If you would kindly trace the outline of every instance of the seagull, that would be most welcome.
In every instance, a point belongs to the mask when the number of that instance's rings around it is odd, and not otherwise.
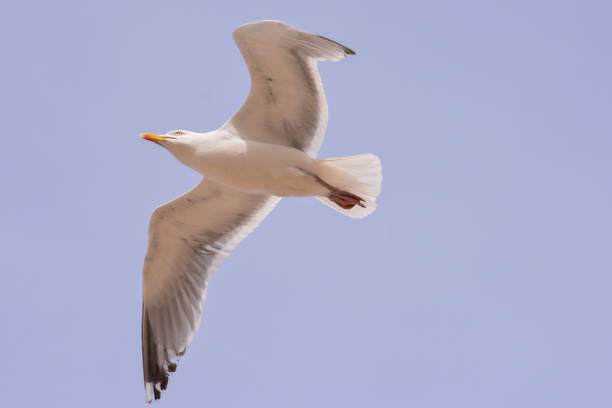
[[[199,327],[209,279],[223,260],[270,212],[283,196],[313,196],[344,215],[360,219],[374,211],[382,180],[380,160],[373,154],[321,159],[315,158],[324,137],[328,116],[327,104],[317,64],[321,60],[337,61],[355,53],[350,49],[330,39],[301,30],[281,21],[260,21],[241,25],[233,31],[233,37],[248,67],[251,85],[247,99],[235,115],[216,131],[204,133],[176,129],[165,134],[141,133],[141,137],[165,148],[179,161],[204,176],[201,182],[190,191],[155,209],[150,220],[147,251],[143,268],[142,351],[146,400],[159,399],[168,384],[169,373],[176,371],[178,358],[183,355]]]

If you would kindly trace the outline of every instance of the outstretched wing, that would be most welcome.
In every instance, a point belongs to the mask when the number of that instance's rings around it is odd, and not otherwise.
[[[320,76],[317,67],[317,60],[338,60],[355,53],[347,47],[321,36],[302,31],[280,21],[260,21],[239,26],[233,33],[233,37],[248,67],[251,80],[250,92],[244,104],[225,126],[233,126],[243,138],[293,147],[313,156],[317,154],[323,139],[328,118],[327,104]]]
[[[175,371],[178,357],[184,353],[199,326],[208,280],[231,250],[259,224],[281,198],[242,192],[204,178],[201,183],[189,192],[166,204],[159,207],[154,211],[150,222],[147,254],[144,261],[143,278],[142,343],[145,390],[147,402],[158,398],[167,385],[169,372]]]

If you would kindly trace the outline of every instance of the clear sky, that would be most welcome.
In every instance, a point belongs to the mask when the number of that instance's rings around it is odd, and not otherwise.
[[[337,1],[199,1],[94,2],[4,1],[0,13],[1,77],[0,108],[2,135],[0,230],[2,280],[0,286],[0,348],[4,351],[0,390],[2,406],[116,407],[144,405],[140,342],[141,274],[149,217],[154,208],[194,186],[200,177],[157,146],[137,138],[140,131],[163,132],[179,128],[205,131],[217,128],[241,105],[249,89],[248,72],[230,35],[234,27],[251,20],[279,19],[352,47],[358,54],[341,62],[320,64],[331,114],[321,157],[374,152],[382,158],[384,179],[378,211],[365,220],[351,220],[311,199],[287,199],[237,248],[211,280],[202,325],[158,407],[611,407],[612,371],[612,4],[608,1]]]

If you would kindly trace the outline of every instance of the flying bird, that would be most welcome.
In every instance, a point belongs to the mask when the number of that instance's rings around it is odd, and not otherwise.
[[[312,196],[349,217],[362,218],[374,211],[382,180],[380,160],[373,154],[322,159],[315,158],[323,139],[328,118],[327,104],[317,65],[317,61],[328,60],[337,61],[355,53],[350,49],[325,37],[306,32],[280,21],[261,21],[242,25],[234,30],[233,37],[248,67],[251,85],[247,99],[237,113],[219,129],[205,133],[177,129],[164,134],[142,133],[141,137],[165,148],[182,163],[203,175],[202,181],[187,193],[155,209],[150,220],[147,251],[143,269],[142,346],[146,400],[158,399],[167,386],[169,373],[176,370],[178,358],[184,354],[199,326],[209,278],[218,269],[221,262],[267,215],[283,196]]]

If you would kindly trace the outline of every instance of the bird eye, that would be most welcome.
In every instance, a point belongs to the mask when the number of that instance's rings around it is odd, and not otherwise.
[[[173,135],[177,136],[181,136],[185,134],[185,132],[181,130],[178,130],[171,132]]]

